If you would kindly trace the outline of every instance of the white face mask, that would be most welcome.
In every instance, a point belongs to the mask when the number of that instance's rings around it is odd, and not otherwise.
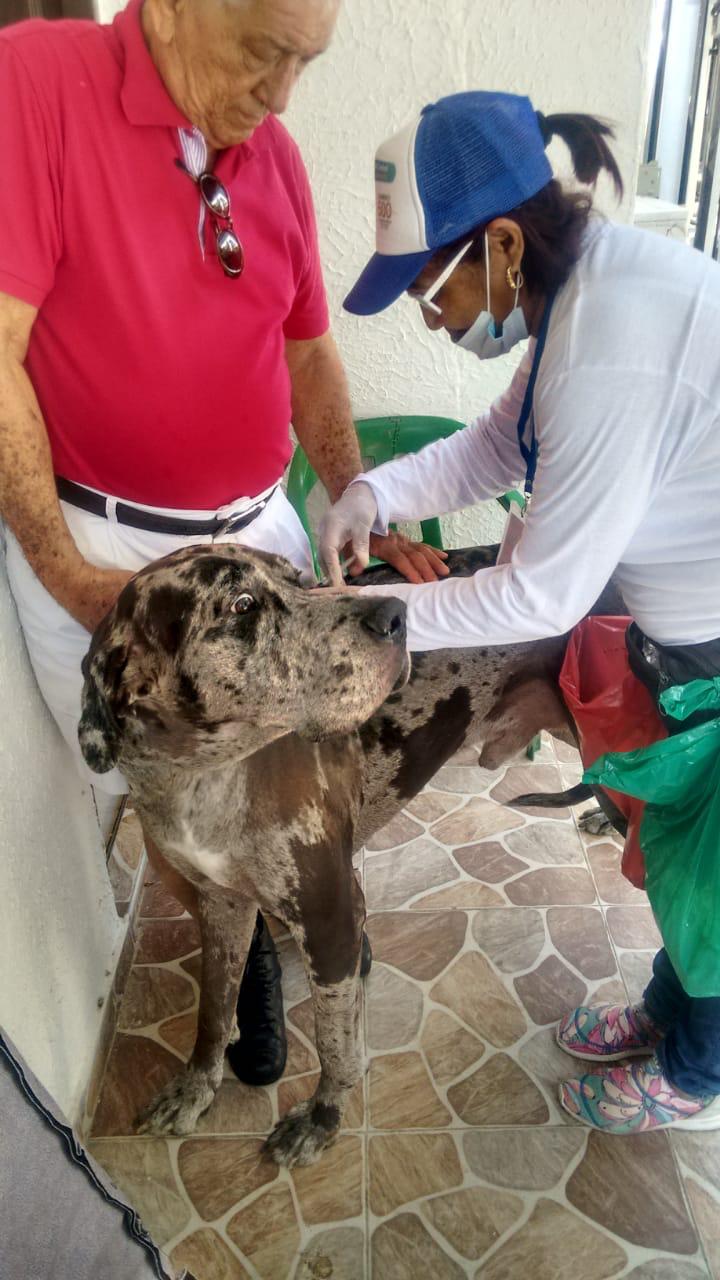
[[[497,335],[495,321],[490,309],[490,265],[488,236],[485,231],[485,255],[487,310],[481,311],[473,324],[457,342],[456,345],[471,352],[481,359],[491,359],[507,353],[518,343],[529,336],[523,311],[518,302],[520,277],[518,273],[513,309],[503,322],[501,335]]]

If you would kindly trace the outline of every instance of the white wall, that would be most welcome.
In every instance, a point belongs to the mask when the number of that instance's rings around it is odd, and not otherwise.
[[[302,149],[313,184],[333,326],[347,367],[356,417],[402,413],[430,413],[469,421],[506,385],[519,353],[481,365],[473,356],[454,350],[446,337],[427,333],[417,307],[403,300],[377,318],[355,319],[342,312],[342,299],[374,248],[373,157],[378,142],[408,121],[424,103],[448,93],[475,87],[527,93],[540,110],[586,110],[608,118],[618,126],[617,153],[629,193],[619,212],[603,185],[599,200],[616,218],[630,219],[641,142],[644,71],[652,0],[505,0],[500,6],[465,0],[344,0],[336,36],[329,52],[306,72],[285,120]],[[476,522],[454,521],[455,542],[481,537],[486,530]],[[115,0],[96,0],[102,18],[107,21],[122,5]],[[560,144],[553,144],[551,158],[562,165],[567,161]]]
[[[480,87],[527,93],[542,112],[582,109],[606,117],[618,126],[617,153],[628,191],[619,212],[603,186],[600,200],[615,218],[630,219],[640,146],[645,60],[652,0],[506,0],[498,7],[471,0],[344,0],[335,39],[328,53],[308,69],[284,120],[301,146],[314,189],[325,272],[335,332],[347,365],[356,416],[403,412],[439,413],[469,421],[506,383],[513,357],[481,365],[472,355],[454,351],[446,339],[426,332],[417,308],[403,301],[377,318],[355,319],[342,312],[341,301],[374,248],[373,156],[379,142],[410,119],[424,103],[451,92]],[[96,0],[101,18],[106,21],[123,6],[116,0]],[[560,147],[550,155],[562,164],[565,160]]]
[[[34,1071],[70,1118],[75,1121],[91,1068],[103,1014],[97,1002],[107,996],[125,926],[118,918],[105,868],[102,842],[89,787],[82,785],[72,759],[40,697],[26,655],[5,572],[4,550],[0,541],[0,837],[0,1021]]]
[[[357,319],[342,313],[341,301],[374,247],[373,156],[378,143],[413,117],[424,103],[454,91],[482,87],[528,94],[539,110],[585,110],[612,119],[618,126],[617,153],[629,193],[619,217],[629,218],[639,152],[645,52],[651,0],[506,0],[498,6],[460,0],[345,0],[334,42],[328,54],[308,69],[285,120],[301,147],[312,179],[334,327],[347,365],[356,413],[437,412],[469,421],[507,382],[509,365],[505,359],[482,363],[466,353],[454,351],[448,339],[426,332],[417,307],[404,300],[376,318]]]
[[[606,183],[599,184],[599,203],[614,217],[630,220],[644,122],[642,115],[646,49],[652,0],[506,0],[500,7],[460,0],[344,0],[335,40],[328,53],[307,71],[284,121],[300,144],[312,180],[333,326],[347,367],[356,417],[401,413],[437,414],[470,422],[507,384],[521,351],[487,363],[454,349],[445,335],[429,334],[415,305],[404,299],[377,317],[355,318],[342,311],[342,300],[374,248],[373,155],[379,142],[415,116],[422,105],[448,93],[480,87],[527,94],[541,111],[581,110],[604,116],[617,126],[617,154],[628,193],[619,211]],[[461,545],[497,537],[500,517],[494,503],[482,513],[465,513],[445,522],[446,543]],[[555,142],[550,153],[553,164],[567,170],[567,153]]]

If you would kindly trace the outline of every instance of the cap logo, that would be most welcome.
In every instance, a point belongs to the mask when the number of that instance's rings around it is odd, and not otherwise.
[[[392,183],[396,176],[396,167],[393,162],[377,158],[375,162],[375,182]]]
[[[378,192],[376,198],[376,212],[378,228],[382,228],[382,230],[388,230],[392,221],[392,202],[389,194],[382,192]]]
[[[415,178],[415,140],[418,128],[418,119],[408,125],[394,138],[383,143],[376,154],[375,170],[376,222],[376,245],[379,253],[394,256],[420,252],[428,248],[425,232],[424,213]]]

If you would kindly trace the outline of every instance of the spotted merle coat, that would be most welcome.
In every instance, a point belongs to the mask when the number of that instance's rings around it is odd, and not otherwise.
[[[519,749],[543,726],[566,737],[570,730],[555,686],[566,640],[415,655],[409,680],[404,640],[404,605],[394,600],[306,592],[285,560],[241,547],[219,545],[181,550],[148,567],[131,580],[93,638],[87,657],[80,739],[86,760],[95,771],[121,765],[145,831],[173,867],[198,890],[203,959],[198,1037],[187,1068],[154,1100],[144,1126],[155,1132],[190,1133],[220,1084],[238,990],[257,906],[285,921],[304,957],[312,992],[321,1075],[315,1095],[281,1120],[266,1144],[278,1163],[312,1162],[338,1130],[345,1100],[364,1069],[358,1045],[358,968],[365,907],[351,864],[352,853],[401,809],[465,741],[484,741],[479,763],[493,769]],[[451,571],[467,574],[494,561],[494,548],[451,553]],[[391,581],[391,570],[375,575]]]

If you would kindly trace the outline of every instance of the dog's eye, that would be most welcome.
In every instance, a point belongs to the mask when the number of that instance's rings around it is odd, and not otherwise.
[[[239,614],[246,613],[256,607],[256,601],[250,593],[244,592],[235,597],[231,603],[230,608],[232,613]]]

